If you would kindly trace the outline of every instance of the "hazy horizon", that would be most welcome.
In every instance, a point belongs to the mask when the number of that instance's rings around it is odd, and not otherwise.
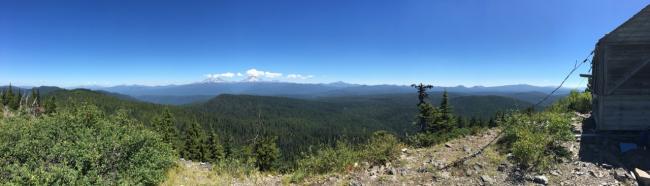
[[[10,85],[16,87],[27,88],[47,86],[57,87],[66,89],[85,88],[105,88],[123,86],[141,86],[150,87],[171,86],[175,86],[191,84],[200,83],[285,83],[308,84],[325,84],[344,83],[353,85],[372,86],[379,86],[383,85],[390,86],[411,86],[411,84],[364,84],[352,83],[341,81],[318,83],[295,82],[273,81],[258,81],[254,82],[246,81],[235,81],[213,82],[204,82],[201,81],[197,82],[193,82],[173,84],[150,85],[136,84],[127,84],[105,85],[99,85],[95,84],[85,85],[60,86],[52,85],[26,85],[10,83],[4,84],[0,84],[0,86],[8,86]],[[481,85],[474,85],[470,86],[466,85],[456,85],[450,86],[436,85],[432,85],[435,87],[441,87],[445,88],[458,87],[472,88],[483,87],[490,87],[513,86],[530,86],[548,88],[555,88],[560,84],[556,85],[536,85],[521,83],[516,84],[508,84],[487,86]],[[566,85],[561,88],[568,89],[583,89],[587,87],[585,86],[571,87]]]

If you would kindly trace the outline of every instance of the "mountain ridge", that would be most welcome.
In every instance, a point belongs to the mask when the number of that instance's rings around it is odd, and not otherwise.
[[[163,96],[174,96],[178,97],[187,96],[214,96],[222,94],[244,94],[266,96],[279,96],[305,98],[309,98],[337,96],[353,96],[404,93],[411,93],[415,90],[412,87],[404,85],[370,85],[352,84],[343,82],[323,83],[317,83],[313,84],[305,83],[277,82],[201,82],[179,85],[150,86],[136,85],[124,85],[108,87],[80,87],[95,90],[100,90],[123,94],[138,98],[144,100],[155,100]],[[546,94],[552,92],[555,87],[547,87],[522,84],[487,87],[489,86],[474,86],[470,87],[460,86],[451,87],[435,86],[429,91],[434,92],[444,91],[462,93],[478,94],[479,95],[494,94],[536,92]],[[559,95],[568,93],[573,89],[567,88],[560,88],[556,93]],[[174,103],[177,104],[182,104],[190,102]],[[184,98],[182,99],[195,100],[190,98]]]

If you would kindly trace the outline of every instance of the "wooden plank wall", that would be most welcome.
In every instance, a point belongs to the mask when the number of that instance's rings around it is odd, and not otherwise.
[[[650,129],[650,95],[638,95],[634,96],[630,95],[610,95],[612,96],[600,97],[604,112],[600,112],[601,120],[598,124],[598,130],[646,130]]]
[[[640,68],[638,72],[632,76],[627,75],[645,61],[650,59],[650,6],[647,6],[638,13],[613,31],[609,33],[598,42],[592,65],[593,69],[592,73],[593,77],[593,90],[592,94],[593,98],[592,107],[595,121],[598,130],[646,130],[650,129],[650,65]],[[616,89],[611,89],[617,85],[628,76],[630,78],[622,84]]]
[[[623,44],[617,43],[604,46],[604,54],[601,58],[602,67],[600,86],[602,90],[595,101],[598,110],[596,112],[597,128],[600,130],[646,130],[650,129],[650,65],[644,66],[634,75],[610,94],[606,94],[621,81],[631,72],[646,60],[650,59],[650,44]]]
[[[616,84],[623,80],[623,78],[632,72],[640,64],[650,59],[650,44],[643,45],[637,44],[632,45],[609,45],[607,48],[607,54],[605,59],[607,67],[606,72],[606,78],[607,80],[605,85],[606,93],[615,87]],[[631,95],[646,94],[650,93],[650,66],[647,65],[638,72],[624,83],[624,84],[613,91],[612,94],[617,95]]]

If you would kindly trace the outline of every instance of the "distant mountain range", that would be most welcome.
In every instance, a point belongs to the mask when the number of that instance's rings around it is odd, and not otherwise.
[[[411,93],[415,91],[412,87],[403,85],[367,85],[351,84],[343,82],[338,82],[323,84],[308,84],[281,82],[201,82],[197,83],[178,85],[152,86],[132,85],[126,85],[107,87],[90,86],[86,87],[79,87],[94,90],[101,90],[129,95],[134,97],[151,96],[214,96],[222,94],[239,94],[256,95],[277,96],[300,97],[346,96],[353,95],[373,95],[380,94]],[[532,92],[548,93],[552,91],[555,87],[544,87],[521,84],[517,85],[511,85],[488,87],[481,86],[467,87],[462,86],[450,87],[443,87],[437,86],[429,91],[435,92],[446,90],[450,92],[463,93],[509,93]],[[561,94],[569,93],[570,89],[563,88],[556,93]]]
[[[226,94],[245,95],[272,96],[278,96],[294,98],[309,99],[328,97],[363,96],[374,95],[401,94],[413,94],[416,90],[410,86],[402,85],[364,85],[341,82],[314,84],[308,84],[281,82],[201,82],[196,83],[177,85],[151,86],[135,85],[124,85],[108,87],[94,86],[83,86],[75,88],[81,88],[127,95],[138,100],[155,103],[177,105],[198,102],[204,102],[218,95]],[[527,102],[534,103],[539,100],[552,91],[555,87],[545,87],[522,84],[510,85],[488,87],[482,86],[465,87],[465,86],[446,87],[436,86],[431,89],[430,92],[441,92],[445,90],[460,95],[494,95],[515,98]],[[572,90],[564,87],[556,92],[555,97],[564,95]],[[47,90],[58,89],[55,87],[46,87]],[[551,99],[546,103],[549,103],[556,99]]]

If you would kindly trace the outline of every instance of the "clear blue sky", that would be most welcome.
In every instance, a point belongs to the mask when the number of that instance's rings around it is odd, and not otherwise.
[[[629,18],[648,4],[649,0],[580,0],[492,1],[460,0],[438,1],[427,0],[385,1],[322,0],[270,1],[235,0],[231,1],[196,1],[136,0],[132,1],[66,0],[56,1],[0,0],[0,84],[75,86],[92,84],[105,85],[132,84],[155,85],[203,81],[206,77],[237,81],[251,76],[274,81],[321,82],[341,81],[368,84],[407,84],[423,82],[446,86],[465,85],[499,85],[510,84],[557,85],[576,60],[582,60],[593,48],[597,40]],[[584,81],[573,77],[568,86],[584,86]],[[578,72],[585,73],[588,68],[583,68]]]

